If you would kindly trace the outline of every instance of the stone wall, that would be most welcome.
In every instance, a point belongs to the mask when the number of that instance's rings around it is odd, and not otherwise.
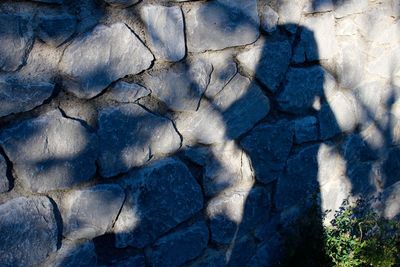
[[[322,209],[338,209],[343,199],[380,195],[379,209],[385,217],[393,217],[400,213],[400,108],[398,99],[400,86],[400,6],[398,0],[222,0],[200,1],[170,0],[29,0],[5,1],[0,2],[0,226],[0,266],[274,266],[279,259],[287,224],[303,214],[304,206],[316,192]]]

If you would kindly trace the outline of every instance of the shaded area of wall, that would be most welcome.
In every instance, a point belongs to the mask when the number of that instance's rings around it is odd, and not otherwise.
[[[0,4],[0,144],[1,148],[0,207],[0,263],[6,265],[79,266],[275,266],[284,262],[287,237],[301,235],[305,232],[292,224],[305,216],[312,200],[316,199],[320,210],[338,209],[343,199],[381,195],[380,210],[385,216],[394,217],[400,212],[398,193],[399,182],[398,123],[398,2],[306,0],[234,1],[223,0],[201,1],[110,1],[39,0],[35,1],[6,1]],[[293,241],[291,249],[300,255],[306,246],[310,253],[321,253],[322,244],[308,245],[306,239]],[[322,265],[310,256],[301,265]],[[324,221],[317,218],[310,223],[320,230]]]

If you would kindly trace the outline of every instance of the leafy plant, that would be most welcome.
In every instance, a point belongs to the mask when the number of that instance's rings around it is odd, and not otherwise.
[[[342,267],[365,266],[389,267],[390,266],[400,266],[400,221],[386,219],[380,216],[370,208],[367,202],[363,201],[359,201],[353,206],[346,200],[341,207],[336,213],[333,220],[331,222],[331,226],[324,226],[325,253],[331,259],[334,266]]]

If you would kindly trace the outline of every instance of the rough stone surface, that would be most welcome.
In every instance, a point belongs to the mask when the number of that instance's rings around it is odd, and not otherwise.
[[[33,41],[33,31],[30,25],[31,24],[28,17],[1,13],[0,16],[0,70],[5,71],[16,71],[25,64],[27,55],[28,55],[32,45]]]
[[[129,267],[133,266],[138,267],[145,267],[145,257],[142,255],[134,255],[136,256],[131,256],[127,258],[113,262],[113,263],[108,265],[108,266],[113,267]]]
[[[77,20],[75,17],[68,15],[61,15],[57,16],[43,16],[39,17],[38,27],[39,29],[38,33],[38,37],[45,42],[53,46],[59,46],[71,37],[75,33],[77,25]]]
[[[75,243],[67,241],[65,241],[59,250],[51,255],[47,260],[39,265],[49,267],[64,267],[85,266],[83,267],[97,266],[97,256],[95,252],[95,247],[92,241],[79,242]]]
[[[197,222],[197,223],[172,233],[161,238],[153,245],[151,253],[148,255],[152,266],[180,266],[186,262],[200,255],[207,245],[209,233],[207,226],[204,222]]]
[[[393,218],[399,215],[400,213],[400,203],[399,199],[400,193],[399,195],[400,189],[400,182],[397,182],[391,186],[386,189],[383,193],[382,200],[383,198],[383,204],[382,202],[383,207],[381,207],[383,210],[383,215],[387,218]]]
[[[210,75],[212,71],[212,65],[202,60],[195,59],[192,61],[178,63],[166,70],[156,71],[145,76],[144,79],[144,85],[152,91],[155,96],[166,104],[171,110],[180,111],[197,110],[201,97],[204,93],[210,80]]]
[[[54,209],[48,198],[44,197],[35,197],[29,198],[23,197],[19,197],[0,205],[0,264],[4,266],[29,266],[40,263],[52,252],[57,250],[58,232],[56,220],[54,213]]]
[[[9,181],[7,175],[7,165],[6,161],[2,155],[0,155],[0,193],[7,192],[10,188]]]
[[[205,54],[205,60],[211,63],[213,68],[210,79],[205,95],[207,98],[212,99],[230,82],[237,72],[237,67],[230,50],[220,52],[210,52]]]
[[[158,162],[142,169],[127,176],[123,181],[123,186],[127,188],[128,192],[127,199],[115,224],[113,230],[116,235],[116,247],[122,247],[130,246],[142,248],[152,242],[162,234],[189,218],[202,209],[203,205],[203,198],[200,187],[187,168],[183,163],[174,159],[170,158]]]
[[[202,257],[195,261],[191,266],[196,267],[221,266],[225,266],[227,264],[226,253],[224,250],[218,250],[210,248],[209,249],[205,250]]]
[[[237,0],[218,0],[205,3],[201,5],[195,5],[189,10],[185,12],[187,44],[189,52],[202,52],[208,50],[219,50],[223,48],[249,44],[255,41],[258,37],[259,19],[257,11],[257,2],[254,0],[244,2]]]
[[[278,265],[282,260],[285,256],[283,252],[284,252],[284,246],[282,238],[279,234],[275,233],[271,238],[261,244],[257,248],[257,252],[252,258],[249,265],[252,266],[259,266],[272,267]]]
[[[63,0],[34,0],[32,1],[46,3],[57,4],[61,4],[65,1]]]
[[[295,34],[297,29],[298,25],[300,22],[302,15],[302,10],[304,6],[304,0],[279,0],[281,1],[276,1],[277,9],[279,16],[279,24],[284,26],[290,33]]]
[[[117,23],[110,26],[100,25],[88,33],[79,38],[75,39],[66,49],[60,64],[61,69],[65,76],[64,84],[69,92],[71,92],[81,98],[91,98],[99,94],[112,82],[129,74],[136,74],[148,68],[153,60],[153,56],[150,52],[128,27],[122,23]]]
[[[129,83],[122,81],[118,81],[115,85],[111,86],[111,90],[107,93],[107,98],[121,103],[131,103],[137,101],[137,100],[150,94],[151,93],[149,90],[142,86],[138,84],[134,83]]]
[[[279,17],[278,13],[273,10],[270,6],[266,5],[262,8],[260,16],[261,22],[261,28],[265,31],[269,33],[271,33],[275,31],[276,30],[279,18]]]
[[[5,116],[10,114],[23,112],[28,111],[42,104],[45,100],[49,99],[53,92],[54,88],[54,84],[48,83],[26,84],[16,81],[0,80],[0,116]]]
[[[318,140],[318,121],[316,117],[312,116],[308,116],[303,118],[295,120],[294,125],[295,134],[294,137],[294,142],[298,144]]]
[[[334,1],[330,0],[316,0],[312,1],[306,1],[303,11],[308,14],[311,13],[316,13],[329,12],[334,10],[334,4],[335,0]]]
[[[291,157],[287,162],[287,175],[280,177],[277,184],[276,205],[277,209],[282,209],[302,203],[307,196],[312,193],[313,186],[317,186],[318,172],[318,155],[319,145],[313,145],[303,149],[296,155]]]
[[[281,176],[284,169],[292,147],[294,134],[293,123],[284,121],[276,124],[262,124],[253,129],[248,136],[245,137],[241,142],[242,147],[249,155],[256,174],[256,179],[264,183],[268,183],[277,179]]]
[[[64,189],[92,178],[96,171],[95,161],[97,157],[97,139],[95,135],[89,132],[77,121],[65,118],[58,110],[54,110],[47,113],[36,118],[26,120],[14,126],[2,131],[0,135],[0,142],[13,166],[16,175],[21,181],[26,189],[36,192],[44,192],[56,189]]]
[[[283,91],[277,96],[278,105],[281,110],[293,113],[300,113],[305,112],[313,107],[315,99],[322,96],[324,87],[325,77],[325,71],[321,67],[317,66],[316,67],[304,68],[290,68],[287,74],[286,81]]]
[[[217,194],[226,189],[232,188],[236,186],[248,184],[251,185],[254,183],[254,175],[251,166],[251,162],[248,156],[233,142],[228,142],[228,143],[217,145],[211,148],[210,154],[207,158],[204,165],[205,165],[203,177],[203,183],[205,194],[208,196],[212,196]]]
[[[399,181],[400,167],[400,160],[399,151],[400,151],[399,147],[395,147],[395,148],[390,149],[388,155],[383,164],[384,176],[383,187],[388,187],[394,184]]]
[[[278,86],[283,79],[289,65],[291,56],[291,48],[290,44],[287,40],[275,41],[266,41],[260,38],[252,48],[239,54],[237,58],[240,64],[245,67],[250,74],[255,75],[257,79],[271,91],[276,92]]]
[[[90,188],[73,191],[65,196],[62,201],[63,233],[65,237],[72,240],[77,239],[90,239],[103,234],[111,228],[122,206],[125,196],[123,189],[117,185],[98,185]]]
[[[143,165],[155,156],[160,156],[172,153],[180,148],[181,140],[171,121],[165,118],[152,114],[136,104],[125,104],[117,107],[109,107],[102,110],[99,116],[99,127],[98,131],[99,141],[102,145],[99,158],[100,173],[105,177],[110,177],[123,172],[127,172],[131,168]]]
[[[338,91],[331,95],[327,95],[327,99],[328,103],[322,107],[319,113],[320,129],[320,135],[322,139],[328,139],[341,132],[350,133],[356,129],[357,125],[361,122],[362,112],[362,108],[360,104],[352,92],[342,90],[344,91]]]
[[[330,13],[326,13],[321,15],[315,16],[310,16],[306,17],[300,36],[300,41],[295,50],[295,56],[294,56],[296,63],[301,63],[307,61],[325,60],[334,58],[338,53],[338,45],[335,34],[335,21],[334,16]]]
[[[112,6],[123,8],[128,7],[135,4],[139,2],[141,0],[104,0],[104,1]]]
[[[180,61],[185,55],[186,50],[185,46],[184,25],[182,12],[179,7],[168,7],[152,5],[147,5],[142,8],[141,13],[143,19],[146,25],[149,36],[151,46],[150,46],[157,59],[169,61]]]
[[[271,203],[271,197],[269,193],[266,189],[258,187],[253,188],[238,188],[233,191],[227,192],[211,199],[207,206],[206,212],[210,222],[211,237],[213,241],[222,244],[234,244],[235,238],[238,238],[249,231],[253,227],[267,219]]]
[[[335,16],[336,18],[340,18],[353,14],[360,13],[367,9],[368,5],[368,0],[349,0],[351,1],[345,0],[336,0],[335,3]]]
[[[178,116],[175,121],[178,130],[186,141],[196,141],[203,144],[219,143],[228,140],[235,139],[249,130],[259,121],[267,115],[270,108],[268,99],[263,93],[257,84],[251,82],[249,79],[237,74],[214,99],[212,102],[206,102],[201,106],[197,112],[183,113]]]

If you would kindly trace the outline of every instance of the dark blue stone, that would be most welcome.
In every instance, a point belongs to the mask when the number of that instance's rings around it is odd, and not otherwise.
[[[263,124],[253,129],[248,136],[247,136],[242,140],[241,145],[251,158],[252,164],[256,172],[256,179],[264,183],[268,183],[280,177],[284,168],[292,146],[294,132],[292,123],[284,121],[274,124]]]
[[[148,256],[152,266],[180,266],[184,263],[200,255],[207,246],[209,233],[206,223],[202,221],[172,233],[159,239],[152,247],[152,251]]]

